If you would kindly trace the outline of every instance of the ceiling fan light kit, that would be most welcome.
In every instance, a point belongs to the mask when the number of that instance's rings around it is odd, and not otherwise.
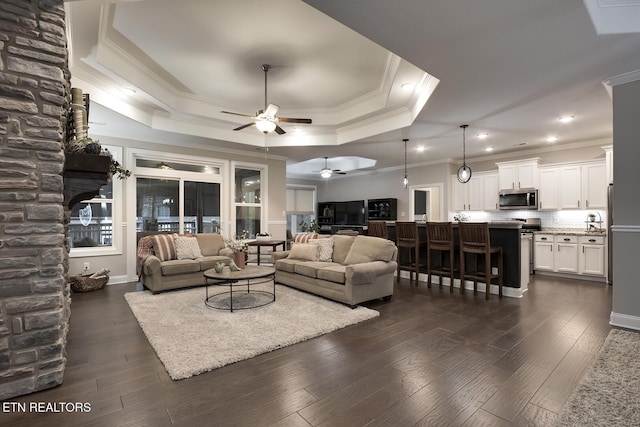
[[[238,131],[246,128],[255,125],[257,129],[266,135],[275,131],[277,134],[281,135],[287,133],[277,123],[282,122],[304,124],[311,124],[313,120],[306,118],[295,118],[277,117],[276,115],[280,107],[275,104],[267,104],[267,76],[268,72],[272,67],[268,64],[262,64],[261,68],[264,73],[264,109],[257,112],[254,116],[245,114],[227,111],[221,111],[222,113],[236,115],[253,118],[253,122],[235,128],[234,131]]]
[[[339,169],[330,169],[328,166],[328,157],[324,157],[324,167],[320,172],[320,176],[324,179],[328,179],[334,174],[346,175],[346,172],[344,172]]]
[[[466,163],[466,142],[465,140],[467,124],[459,126],[463,129],[463,163],[460,167],[457,172],[457,178],[460,183],[467,183],[471,179],[472,171],[470,167]]]

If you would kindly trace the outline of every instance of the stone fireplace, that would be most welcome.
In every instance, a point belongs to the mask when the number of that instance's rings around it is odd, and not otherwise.
[[[70,297],[67,276],[69,254],[65,246],[63,181],[64,155],[63,147],[70,88],[70,77],[68,68],[64,0],[2,0],[0,7],[0,400],[57,386],[62,382],[66,362],[65,347],[70,314]]]

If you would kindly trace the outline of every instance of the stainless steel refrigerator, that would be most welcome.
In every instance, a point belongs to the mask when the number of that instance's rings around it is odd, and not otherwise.
[[[613,236],[612,229],[614,212],[613,209],[613,184],[609,184],[607,191],[607,222],[608,260],[607,283],[611,286],[613,283]]]

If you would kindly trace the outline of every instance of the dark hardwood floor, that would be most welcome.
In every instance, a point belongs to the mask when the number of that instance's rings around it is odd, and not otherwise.
[[[171,381],[122,297],[124,293],[138,289],[135,284],[107,286],[104,290],[72,296],[71,324],[68,336],[68,363],[63,384],[56,388],[11,400],[21,402],[90,402],[92,411],[82,414],[34,414],[0,413],[0,424],[7,426],[323,426],[411,426],[415,425],[504,426],[553,426],[559,411],[599,349],[610,328],[608,320],[611,309],[611,287],[599,283],[535,276],[528,293],[521,299],[491,297],[487,302],[482,294],[450,294],[447,287],[427,289],[425,282],[416,287],[405,279],[396,284],[396,292],[391,302],[375,301],[365,305],[380,311],[379,318],[184,380]]]

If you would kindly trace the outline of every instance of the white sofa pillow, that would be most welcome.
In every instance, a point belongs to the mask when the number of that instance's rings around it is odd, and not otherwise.
[[[309,243],[315,245],[319,246],[319,261],[324,262],[332,262],[333,246],[333,240],[330,238],[322,238],[318,239],[313,239],[309,241]]]
[[[194,259],[202,257],[202,255],[198,241],[196,237],[179,236],[175,238],[175,246],[177,258],[178,260],[185,259]]]

